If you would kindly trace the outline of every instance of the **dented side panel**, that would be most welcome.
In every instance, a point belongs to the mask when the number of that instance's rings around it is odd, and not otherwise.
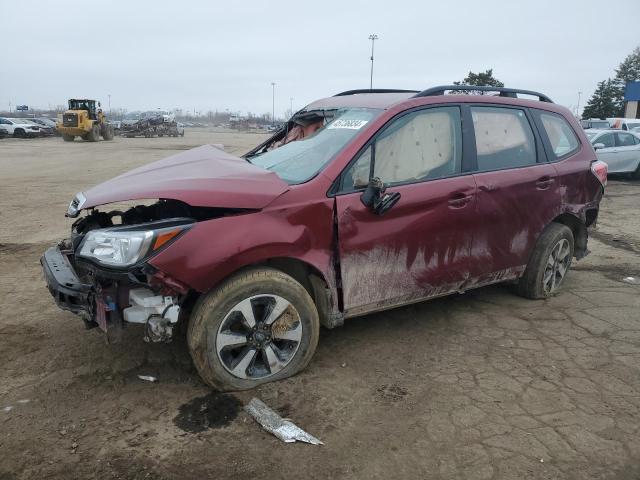
[[[333,199],[324,197],[314,201],[304,201],[307,197],[301,193],[300,202],[295,197],[299,192],[294,188],[283,206],[274,205],[267,209],[258,212],[200,222],[194,225],[188,234],[178,239],[170,247],[151,259],[149,263],[199,292],[205,292],[213,288],[230,275],[245,267],[278,258],[286,258],[299,260],[313,267],[321,273],[332,292],[334,306],[338,304],[333,269]],[[298,186],[298,190],[306,190]]]
[[[545,228],[561,211],[559,187],[556,172],[551,164],[544,163],[527,167],[474,174],[478,189],[477,214],[474,219],[474,228],[476,232],[472,252],[478,270],[473,272],[472,277],[478,277],[479,283],[484,283],[484,279],[504,270],[526,265],[539,236]]]
[[[368,311],[457,291],[468,279],[471,271],[476,268],[470,255],[474,231],[466,228],[475,213],[475,183],[471,175],[393,187],[388,190],[401,193],[401,200],[382,217],[374,214],[360,202],[360,192],[336,197],[340,246],[340,264],[346,317]],[[471,199],[462,207],[451,205],[449,201],[464,195]]]

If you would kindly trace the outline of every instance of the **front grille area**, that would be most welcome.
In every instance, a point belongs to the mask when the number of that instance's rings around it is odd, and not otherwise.
[[[78,125],[78,119],[77,114],[73,113],[66,113],[64,114],[63,115],[63,126],[66,127],[77,127]]]

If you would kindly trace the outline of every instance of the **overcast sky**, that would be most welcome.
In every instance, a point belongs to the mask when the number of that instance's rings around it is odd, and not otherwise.
[[[42,107],[66,103],[68,97],[99,98],[106,108],[110,93],[112,108],[141,109],[229,110],[262,114],[271,111],[272,92],[271,82],[275,82],[276,116],[289,109],[291,96],[296,110],[312,100],[353,88],[369,88],[370,32],[380,36],[375,46],[374,87],[421,89],[462,79],[469,72],[494,68],[494,75],[508,86],[539,90],[565,106],[575,107],[581,90],[583,106],[599,81],[614,75],[614,69],[640,42],[640,1],[618,0],[613,4],[596,0],[474,1],[347,1],[216,1],[196,0],[151,1],[127,0],[88,1],[0,0],[0,13],[3,41],[0,50],[0,111],[18,103]]]

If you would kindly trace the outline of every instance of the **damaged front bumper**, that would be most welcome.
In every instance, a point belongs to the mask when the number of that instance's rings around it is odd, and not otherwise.
[[[186,288],[159,272],[148,275],[149,284],[125,280],[129,277],[126,273],[116,280],[112,278],[100,278],[100,271],[92,271],[91,282],[81,280],[66,253],[57,246],[48,249],[40,259],[48,288],[56,303],[61,309],[72,312],[82,317],[87,328],[98,327],[106,333],[108,342],[117,342],[125,323],[137,323],[145,326],[144,340],[151,342],[171,342],[174,327],[180,318],[180,303],[187,292]]]
[[[40,259],[48,288],[56,303],[61,309],[73,312],[82,316],[91,316],[91,310],[89,307],[89,297],[92,293],[92,286],[89,284],[82,283],[71,266],[67,257],[60,251],[59,247],[50,247]]]

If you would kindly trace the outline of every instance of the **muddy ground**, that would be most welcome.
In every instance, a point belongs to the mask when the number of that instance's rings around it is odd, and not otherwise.
[[[348,321],[343,328],[321,332],[318,352],[307,370],[294,378],[237,395],[214,395],[197,377],[182,339],[170,345],[146,345],[138,328],[127,329],[123,344],[106,345],[98,330],[85,331],[80,319],[55,307],[42,279],[38,259],[45,248],[67,234],[70,222],[62,215],[74,193],[133,167],[203,143],[224,143],[230,152],[244,152],[264,138],[260,135],[189,129],[184,138],[126,139],[95,143],[65,143],[60,139],[0,140],[0,414],[0,479],[102,479],[297,478],[590,479],[640,479],[640,286],[623,282],[626,276],[640,277],[640,184],[621,178],[609,184],[598,229],[590,243],[591,255],[573,266],[565,290],[553,299],[534,302],[515,297],[508,286],[498,286]],[[263,431],[241,408],[255,395],[325,442],[324,446],[285,444]],[[141,382],[137,374],[157,375],[159,383]]]

